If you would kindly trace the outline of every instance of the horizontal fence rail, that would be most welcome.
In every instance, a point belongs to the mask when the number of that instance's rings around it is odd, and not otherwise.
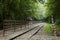
[[[13,30],[14,33],[18,27],[19,28],[22,29],[24,27],[25,29],[27,24],[28,25],[28,29],[30,25],[33,24],[40,22],[38,21],[29,21],[17,20],[3,20],[3,30],[2,28],[3,32],[3,36],[5,36],[6,31],[11,30]]]

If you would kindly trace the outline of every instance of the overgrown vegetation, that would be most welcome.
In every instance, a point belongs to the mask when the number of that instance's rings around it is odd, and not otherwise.
[[[60,30],[60,26],[59,27],[58,24],[59,26],[60,24],[60,15],[59,17],[60,13],[60,0],[46,0],[45,5],[45,13],[47,17],[47,15],[50,16],[48,19],[48,17],[45,19],[49,20],[46,22],[51,23],[51,22],[50,18],[51,19],[51,15],[53,15],[53,19],[55,20],[53,20],[55,25],[57,25],[57,26],[56,27],[57,30]],[[59,34],[60,31],[57,31]]]
[[[51,34],[51,24],[47,23],[45,23],[44,28],[45,32],[49,34]]]
[[[41,20],[41,19],[44,19],[47,23],[50,23],[50,24],[53,22],[51,21],[51,15],[53,15],[53,18],[54,20],[53,20],[55,25],[60,25],[60,0],[0,0],[0,26],[2,26],[2,20],[5,20],[6,19],[6,20],[24,20],[27,19],[27,17],[31,17],[32,19],[34,19],[34,20]],[[50,26],[48,26],[49,24],[46,24],[46,31],[51,29],[49,29],[50,28]],[[57,26],[58,29],[58,26]],[[60,28],[60,26],[59,27]],[[47,26],[48,26],[48,27]]]

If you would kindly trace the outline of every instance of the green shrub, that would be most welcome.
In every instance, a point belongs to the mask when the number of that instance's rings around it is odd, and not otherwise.
[[[46,23],[44,26],[44,29],[46,33],[50,34],[51,32],[51,24]]]

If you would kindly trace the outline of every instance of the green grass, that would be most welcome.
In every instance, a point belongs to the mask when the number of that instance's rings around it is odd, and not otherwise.
[[[44,29],[47,34],[51,34],[52,32],[51,28],[51,24],[47,23],[45,23],[44,28]],[[55,25],[57,34],[60,35],[60,25]]]
[[[51,24],[45,23],[44,28],[46,33],[50,34],[51,32]]]

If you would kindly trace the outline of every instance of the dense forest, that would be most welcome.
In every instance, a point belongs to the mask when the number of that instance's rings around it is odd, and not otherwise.
[[[30,17],[34,20],[42,20],[40,19],[46,20],[44,21],[51,24],[52,22],[53,21],[55,25],[59,28],[60,26],[60,0],[0,0],[0,26],[2,26],[2,20],[24,20],[28,17]],[[53,20],[50,19],[53,18]],[[52,16],[53,16],[53,17],[52,18]]]
[[[23,19],[29,16],[34,17],[36,18],[37,16],[39,20],[41,10],[39,9],[41,8],[40,5],[39,1],[35,0],[36,1],[32,0],[1,0],[0,3],[0,7],[1,13],[0,11],[1,17],[0,18],[3,17],[3,19],[7,19],[10,20],[8,19],[15,20]],[[38,15],[39,15],[39,16],[38,17]]]

